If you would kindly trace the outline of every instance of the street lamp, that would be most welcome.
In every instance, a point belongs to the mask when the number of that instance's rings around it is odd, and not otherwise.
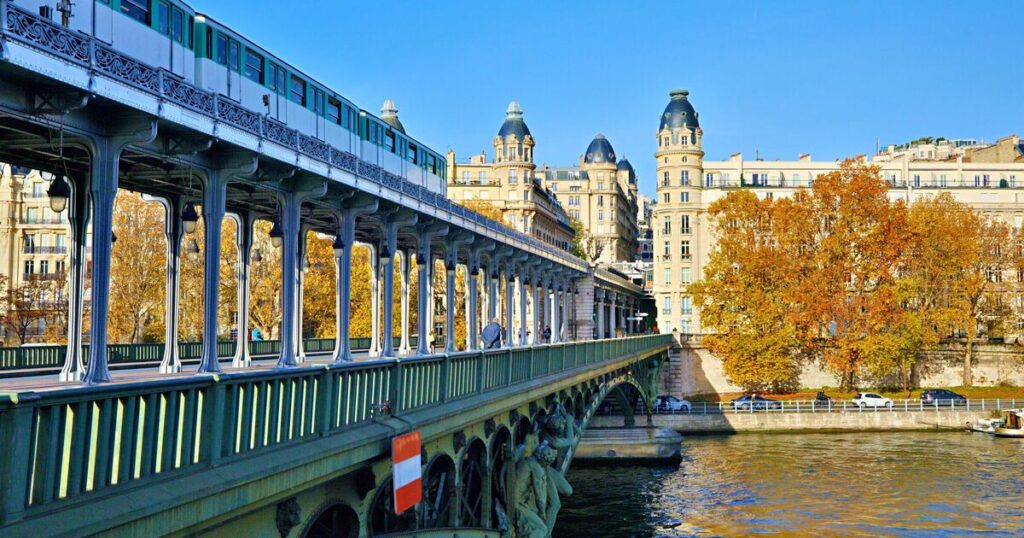
[[[186,253],[193,256],[198,255],[200,251],[199,247],[196,240],[192,238],[186,248]]]
[[[334,251],[335,257],[341,257],[344,253],[345,248],[345,244],[342,240],[340,236],[337,236],[332,246]]]
[[[272,245],[276,248],[280,247],[282,245],[283,235],[279,222],[275,220],[275,221],[269,233],[270,240]]]
[[[192,203],[187,203],[182,212],[181,217],[183,225],[183,229],[186,234],[191,234],[196,231],[198,220],[198,215],[194,206]]]
[[[390,251],[386,245],[381,250],[379,259],[382,264],[386,266],[390,264],[392,260]]]
[[[62,175],[56,174],[48,189],[47,194],[49,198],[51,208],[54,212],[59,213],[63,212],[67,206],[67,202],[71,194],[71,189],[69,185],[65,180]]]

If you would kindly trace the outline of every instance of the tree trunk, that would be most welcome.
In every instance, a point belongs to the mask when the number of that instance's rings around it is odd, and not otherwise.
[[[966,339],[963,367],[963,376],[962,383],[964,387],[968,387],[972,386],[972,355],[974,339],[968,335]]]

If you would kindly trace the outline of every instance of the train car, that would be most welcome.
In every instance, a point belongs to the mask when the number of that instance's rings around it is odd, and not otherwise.
[[[400,128],[361,108],[307,74],[302,72],[226,25],[200,12],[195,17],[195,81],[198,86],[236,100],[244,107],[259,111],[303,133],[325,141],[336,148],[353,153],[362,159],[430,190],[444,194],[446,190],[445,172],[447,164],[444,157],[411,138]]]
[[[177,0],[88,0],[71,4],[71,13],[60,13],[53,8],[54,0],[14,0],[14,4],[31,12],[43,14],[55,23],[63,23],[62,15],[70,15],[67,21],[69,27],[95,37],[121,52],[152,66],[162,68],[201,88],[219,93],[238,102],[244,107],[264,114],[306,135],[315,137],[435,192],[446,193],[446,159],[407,135],[404,130],[363,109],[229,27]]]
[[[112,47],[154,67],[160,67],[189,81],[193,80],[195,63],[193,31],[195,12],[187,3],[175,0],[85,0],[71,3],[68,22],[69,27],[96,38]],[[64,14],[55,10],[56,0],[14,0],[14,4],[29,11],[45,16],[55,23],[62,23]]]

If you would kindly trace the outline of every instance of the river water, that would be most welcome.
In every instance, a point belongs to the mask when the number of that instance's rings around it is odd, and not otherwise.
[[[693,436],[683,440],[683,462],[676,468],[572,468],[567,475],[575,494],[564,499],[554,537],[610,537],[747,536],[758,534],[789,536],[1024,536],[1024,440],[996,438],[982,434],[956,433],[897,432],[889,433]]]

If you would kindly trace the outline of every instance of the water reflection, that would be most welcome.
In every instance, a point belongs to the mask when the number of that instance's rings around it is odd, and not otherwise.
[[[572,469],[568,475],[576,493],[565,501],[555,534],[563,537],[742,536],[765,533],[792,536],[1022,536],[1024,528],[1024,441],[963,433],[904,433],[780,435],[753,434],[687,438],[684,442],[682,463],[678,469],[598,468]]]

